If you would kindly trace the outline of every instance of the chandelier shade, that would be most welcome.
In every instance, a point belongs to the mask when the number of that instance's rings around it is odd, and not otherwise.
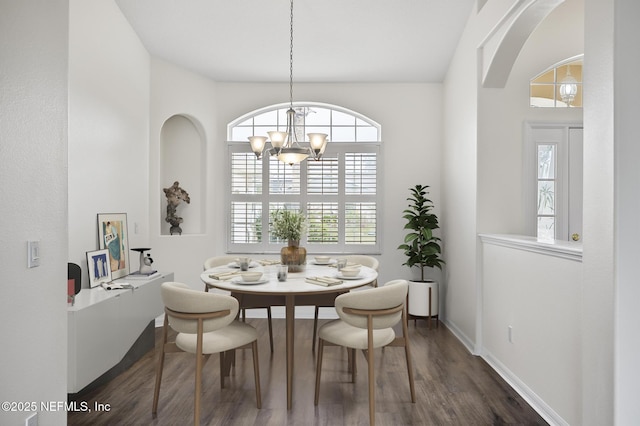
[[[252,150],[260,160],[263,152],[267,152],[271,155],[276,156],[278,160],[291,165],[299,163],[311,157],[317,161],[321,158],[325,150],[328,140],[328,135],[321,133],[308,133],[309,142],[306,142],[304,147],[300,145],[295,129],[296,125],[296,112],[293,107],[293,0],[290,0],[290,62],[289,67],[290,71],[289,80],[289,102],[290,106],[286,113],[287,115],[287,123],[286,132],[278,131],[267,131],[268,137],[260,136],[252,136],[248,137]],[[271,144],[271,148],[267,148],[267,142]]]

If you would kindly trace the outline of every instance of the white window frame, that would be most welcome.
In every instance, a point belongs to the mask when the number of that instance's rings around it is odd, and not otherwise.
[[[228,182],[226,194],[226,236],[228,253],[256,253],[272,254],[279,253],[285,242],[271,242],[268,233],[269,214],[268,209],[269,203],[288,202],[298,202],[302,210],[306,212],[307,202],[337,202],[340,219],[338,231],[339,243],[308,243],[306,234],[300,244],[310,253],[343,253],[380,254],[382,245],[381,225],[383,221],[382,202],[382,185],[381,172],[382,168],[381,129],[379,124],[360,114],[338,106],[311,102],[295,102],[293,107],[320,107],[347,114],[376,128],[378,141],[328,142],[324,157],[338,156],[338,195],[307,194],[306,188],[307,174],[306,162],[315,162],[311,157],[300,164],[300,194],[269,194],[269,155],[265,153],[262,158],[262,194],[250,195],[232,194],[231,183],[231,157],[233,153],[252,153],[248,141],[232,141],[232,130],[237,124],[245,122],[252,117],[278,109],[288,108],[289,104],[272,105],[246,114],[229,123],[227,139],[227,175]],[[345,193],[345,166],[344,155],[348,153],[376,153],[376,194],[360,195],[350,195]],[[376,219],[375,244],[345,244],[345,206],[350,201],[354,202],[375,203]],[[231,234],[233,201],[248,201],[261,203],[262,207],[261,221],[262,225],[262,241],[258,243],[234,243]]]

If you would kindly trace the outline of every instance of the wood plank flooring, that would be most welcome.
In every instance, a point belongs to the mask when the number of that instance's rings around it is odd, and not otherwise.
[[[283,319],[273,319],[275,351],[270,354],[266,319],[246,319],[260,332],[259,348],[262,395],[262,409],[256,409],[251,350],[237,351],[235,368],[226,380],[224,389],[220,389],[219,355],[212,355],[203,368],[201,425],[368,425],[368,390],[366,362],[362,353],[358,354],[358,373],[355,384],[351,383],[347,369],[347,355],[344,349],[336,347],[325,348],[319,406],[313,406],[316,358],[311,349],[312,320],[296,320],[296,328],[293,409],[286,409],[285,323]],[[547,425],[545,421],[496,373],[481,358],[471,355],[444,325],[428,329],[424,320],[409,325],[416,387],[416,403],[411,403],[403,349],[392,347],[376,350],[376,425]],[[109,411],[69,412],[68,425],[193,425],[193,406],[195,363],[194,355],[183,353],[167,354],[157,417],[153,418],[151,413],[155,375],[156,356],[161,337],[156,328],[156,350],[149,352],[129,369],[110,382],[78,397],[77,401],[87,403],[92,410],[96,403],[108,405]]]

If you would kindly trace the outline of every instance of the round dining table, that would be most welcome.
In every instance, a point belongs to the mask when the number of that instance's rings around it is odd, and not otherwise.
[[[285,306],[286,334],[287,405],[288,410],[292,407],[294,351],[294,334],[295,306],[311,306],[318,305],[327,306],[340,294],[373,283],[378,277],[377,271],[362,265],[360,271],[356,277],[349,278],[341,276],[334,263],[324,264],[316,264],[312,262],[304,266],[303,272],[288,272],[286,281],[279,281],[277,275],[277,265],[268,265],[264,266],[253,260],[250,265],[250,271],[263,271],[263,279],[255,283],[244,283],[238,274],[230,274],[238,269],[234,263],[206,270],[201,275],[202,281],[211,287],[229,291],[239,300],[240,307],[260,304],[264,306]],[[340,283],[326,286],[306,281],[317,277],[335,279],[339,279]]]

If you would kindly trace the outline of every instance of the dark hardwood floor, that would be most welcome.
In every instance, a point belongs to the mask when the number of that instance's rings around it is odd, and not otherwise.
[[[201,425],[368,425],[368,390],[366,362],[362,353],[358,354],[358,374],[355,384],[350,383],[345,350],[337,347],[325,347],[319,405],[314,407],[315,366],[316,358],[311,350],[312,320],[296,320],[295,367],[293,409],[286,409],[285,324],[283,319],[273,319],[275,353],[270,353],[266,319],[247,319],[259,332],[260,371],[262,392],[262,409],[256,408],[251,350],[240,350],[236,356],[236,365],[222,390],[220,386],[218,355],[212,355],[203,368]],[[409,328],[412,347],[417,403],[411,403],[403,349],[391,347],[375,351],[376,375],[376,424],[381,425],[543,425],[547,424],[509,385],[480,358],[470,354],[444,325],[428,329],[424,321],[418,321],[417,326],[411,320]],[[193,425],[193,406],[195,361],[193,355],[184,353],[167,354],[157,417],[151,415],[157,349],[148,353],[129,369],[108,383],[78,397],[76,401],[85,402],[92,410],[96,403],[108,406],[108,411],[69,412],[68,425]],[[159,327],[156,331],[156,349],[161,341]]]

